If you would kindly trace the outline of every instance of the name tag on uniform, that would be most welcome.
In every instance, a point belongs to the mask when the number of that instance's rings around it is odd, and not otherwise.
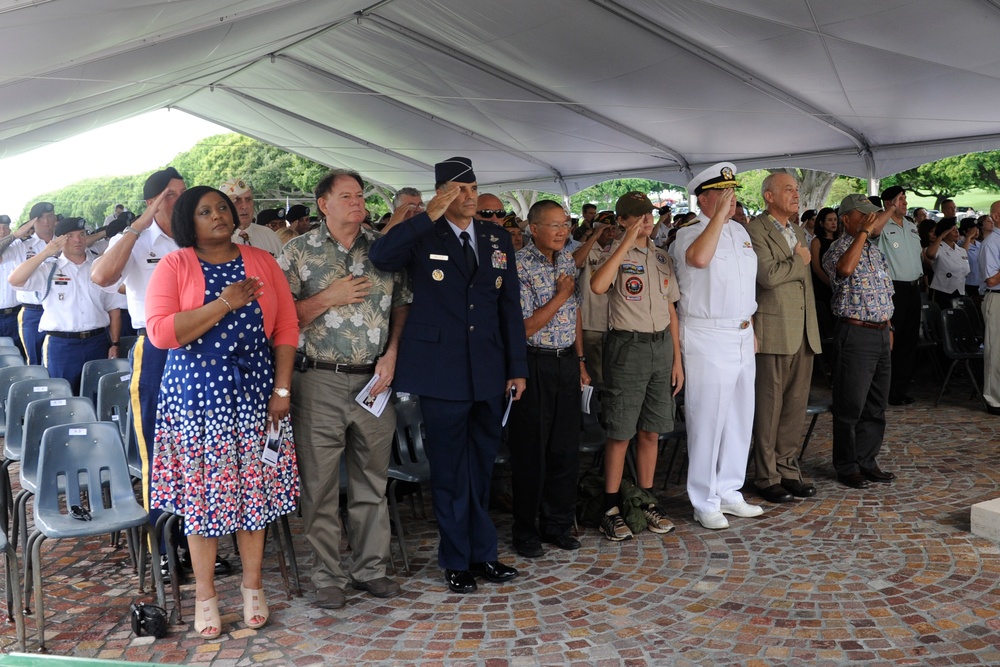
[[[152,264],[157,264],[160,260],[162,258],[156,257],[146,259],[147,263]]]
[[[430,254],[429,258],[432,260],[442,261],[446,261],[450,258],[449,257],[448,255],[434,254]]]

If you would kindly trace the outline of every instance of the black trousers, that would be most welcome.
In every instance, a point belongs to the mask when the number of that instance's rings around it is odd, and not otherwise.
[[[468,570],[471,563],[497,560],[497,533],[488,511],[492,471],[500,443],[503,397],[499,395],[494,398],[478,401],[456,401],[420,396],[421,410],[426,430],[426,452],[430,465],[432,501],[440,536],[438,560],[441,569]]]
[[[534,354],[529,349],[528,360],[529,375],[525,392],[520,400],[514,403],[511,410],[509,444],[512,468],[512,496],[514,521],[511,535],[515,544],[544,535],[567,535],[574,523],[576,492],[579,470],[579,452],[581,425],[581,398],[579,362],[575,354],[559,357]]]
[[[919,336],[921,304],[919,286],[895,281],[893,283],[895,292],[893,296],[894,313],[891,319],[894,330],[894,342],[891,354],[892,370],[889,391],[889,399],[902,399],[908,392],[914,371],[915,357]]]
[[[885,413],[890,376],[889,329],[878,330],[839,322],[835,325],[834,340],[837,356],[833,374],[833,464],[838,474],[849,474],[873,467],[882,444],[885,430]]]

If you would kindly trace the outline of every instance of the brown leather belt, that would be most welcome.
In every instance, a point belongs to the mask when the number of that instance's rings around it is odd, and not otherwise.
[[[873,322],[856,319],[854,318],[840,317],[840,321],[850,325],[879,330],[884,330],[890,326],[890,321],[877,322]]]

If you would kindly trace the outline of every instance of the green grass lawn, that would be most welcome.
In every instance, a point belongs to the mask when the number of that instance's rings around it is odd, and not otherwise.
[[[954,197],[957,206],[971,206],[981,214],[988,213],[991,204],[995,201],[1000,200],[1000,193],[978,189],[974,189]],[[922,207],[930,209],[934,208],[935,200],[931,197],[919,197],[908,191],[907,196],[908,207]]]

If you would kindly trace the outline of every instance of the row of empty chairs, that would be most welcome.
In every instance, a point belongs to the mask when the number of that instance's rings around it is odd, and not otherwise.
[[[72,396],[68,381],[49,377],[45,367],[25,365],[17,350],[0,339],[0,350],[11,347],[14,355],[0,353],[0,408],[4,432],[4,458],[0,484],[0,516],[3,520],[4,550],[9,563],[8,605],[17,623],[33,592],[39,647],[44,648],[44,606],[41,587],[41,543],[48,538],[74,538],[130,531],[129,552],[134,564],[144,560],[145,542],[139,536],[148,519],[145,511],[135,498],[127,453],[129,417],[128,405],[129,361],[121,359],[92,361],[85,366],[80,396]],[[24,606],[18,595],[16,549],[19,540],[25,550]],[[20,493],[13,504],[10,465],[19,461]],[[164,603],[163,585],[158,566],[151,569],[158,602]],[[28,533],[27,502],[34,496],[34,529]],[[8,533],[8,517],[13,515],[13,531]],[[24,647],[23,626],[19,626],[19,641]],[[156,549],[156,535],[150,535],[151,542]],[[98,412],[107,420],[98,422]],[[144,589],[140,578],[139,591]]]

